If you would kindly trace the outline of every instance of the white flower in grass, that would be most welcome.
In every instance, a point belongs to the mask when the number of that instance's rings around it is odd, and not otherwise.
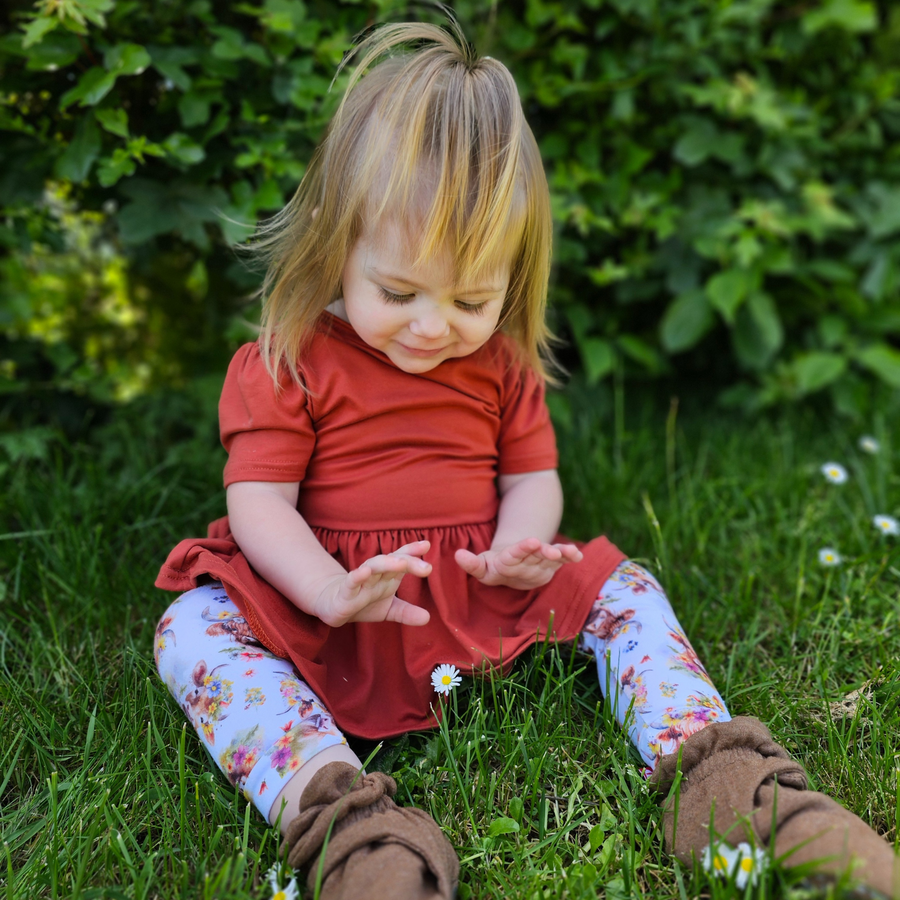
[[[828,462],[822,466],[820,470],[828,481],[834,484],[844,484],[848,479],[848,474],[846,470],[841,464],[833,462]]]
[[[755,849],[743,841],[733,848],[725,844],[719,844],[715,846],[708,846],[701,852],[701,864],[706,871],[727,878],[734,877],[735,885],[740,889],[744,888],[748,882],[755,884],[760,873],[765,870],[767,861],[765,852],[760,849]]]
[[[900,534],[900,523],[896,518],[885,515],[875,515],[872,520],[875,527],[885,535],[896,535]]]
[[[450,691],[461,683],[460,671],[455,666],[448,664],[443,664],[436,667],[431,676],[431,681],[435,691],[440,694],[449,695]]]
[[[818,559],[820,564],[825,567],[834,567],[839,566],[842,562],[842,557],[834,548],[826,547],[819,550],[818,555]]]
[[[279,887],[277,873],[277,866],[273,866],[268,873],[268,882],[272,892],[272,896],[271,900],[299,900],[300,894],[296,879],[292,877],[284,888]]]
[[[864,435],[859,438],[858,445],[861,450],[869,454],[877,454],[880,450],[880,444],[875,438],[869,435]]]

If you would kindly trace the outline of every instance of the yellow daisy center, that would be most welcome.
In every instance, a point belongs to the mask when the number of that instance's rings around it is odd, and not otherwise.
[[[287,900],[287,894],[283,891],[279,891],[273,895],[272,900]]]
[[[754,862],[750,857],[745,857],[741,859],[739,864],[740,868],[745,872],[749,873],[753,870]]]
[[[444,674],[446,675],[443,675],[441,680],[443,685],[450,685],[452,681],[452,679],[450,675]]]
[[[716,871],[727,870],[728,868],[728,861],[723,855],[717,854],[713,860],[713,867]]]

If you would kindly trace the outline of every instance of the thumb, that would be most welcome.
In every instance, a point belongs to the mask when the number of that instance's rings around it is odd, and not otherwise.
[[[455,560],[462,569],[477,579],[480,579],[486,576],[488,569],[487,564],[483,556],[474,554],[466,549],[458,549],[455,554]]]
[[[426,610],[402,600],[395,595],[392,599],[384,620],[408,626],[424,626],[430,621],[430,613]]]

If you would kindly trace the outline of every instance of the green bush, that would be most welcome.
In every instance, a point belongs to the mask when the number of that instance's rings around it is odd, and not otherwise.
[[[900,70],[900,9],[880,14],[873,3],[835,0],[801,5],[754,0],[721,2],[615,0],[571,5],[530,2],[521,21],[503,7],[497,22],[538,125],[563,228],[556,299],[576,339],[589,378],[603,377],[622,356],[649,373],[700,371],[725,387],[723,400],[755,406],[790,400],[829,388],[839,409],[852,413],[866,406],[870,378],[900,389],[900,354],[889,341],[900,332],[898,174],[894,139],[900,129],[900,105],[895,96]]]
[[[546,162],[559,229],[553,295],[557,329],[569,338],[589,384],[617,371],[626,376],[699,375],[721,390],[723,401],[754,408],[828,391],[841,412],[865,412],[877,385],[900,389],[900,172],[895,140],[900,131],[900,8],[857,0],[821,0],[805,4],[752,0],[466,0],[453,7],[479,48],[511,65]],[[0,389],[12,395],[34,385],[114,402],[154,385],[221,369],[233,344],[246,339],[256,310],[245,302],[259,278],[244,267],[232,248],[291,194],[340,93],[341,81],[328,93],[335,67],[356,33],[373,22],[405,16],[393,1],[261,0],[228,3],[120,0],[42,0],[34,6],[12,2],[0,48],[0,187],[3,307],[0,311]]]

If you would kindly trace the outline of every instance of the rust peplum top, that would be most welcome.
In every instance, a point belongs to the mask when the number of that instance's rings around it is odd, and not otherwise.
[[[300,482],[298,509],[326,550],[348,569],[414,540],[429,539],[432,573],[426,580],[406,575],[397,592],[402,599],[430,610],[432,620],[424,627],[406,627],[393,623],[351,623],[335,629],[301,611],[256,573],[230,534],[227,517],[210,524],[207,537],[183,540],[170,553],[155,584],[180,593],[211,577],[221,581],[261,642],[277,655],[290,659],[346,732],[372,740],[435,726],[436,697],[430,679],[435,666],[450,662],[467,674],[510,662],[539,638],[572,639],[583,625],[600,587],[625,556],[602,536],[583,546],[584,560],[561,567],[547,586],[529,591],[485,586],[460,569],[452,556],[460,546],[479,554],[490,547],[499,507],[496,476],[556,468],[558,455],[539,377],[513,361],[511,338],[497,334],[471,356],[446,361],[424,375],[407,374],[359,338],[349,324],[326,312],[299,367],[306,393],[285,373],[278,395],[254,343],[240,348],[229,367],[219,407],[221,437],[229,456],[224,472],[225,485],[240,481]]]

